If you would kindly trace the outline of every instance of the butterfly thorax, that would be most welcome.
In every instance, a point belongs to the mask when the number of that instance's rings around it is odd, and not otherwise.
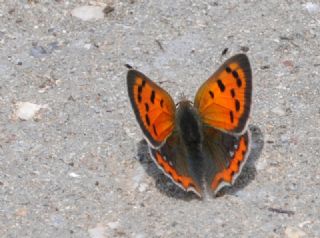
[[[198,114],[192,105],[190,101],[185,100],[180,102],[177,109],[176,119],[177,121],[176,125],[180,126],[179,127],[178,129],[180,133],[181,137],[182,140],[187,147],[191,147],[192,148],[200,146],[202,142],[203,137],[201,131],[201,126]]]

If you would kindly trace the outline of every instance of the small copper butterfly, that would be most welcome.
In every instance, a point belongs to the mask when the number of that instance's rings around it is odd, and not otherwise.
[[[148,143],[150,154],[156,164],[173,182],[186,191],[192,191],[200,197],[204,196],[204,190],[215,194],[225,185],[232,185],[246,161],[250,148],[250,133],[247,129],[248,118],[251,110],[252,90],[252,76],[250,64],[246,55],[238,54],[228,60],[198,89],[193,103],[183,98],[176,106],[170,95],[163,89],[139,71],[130,68],[127,75],[128,93],[134,113]]]

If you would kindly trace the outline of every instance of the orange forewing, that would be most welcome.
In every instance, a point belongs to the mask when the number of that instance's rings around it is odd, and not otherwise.
[[[249,115],[251,106],[252,88],[252,80],[250,64],[247,56],[243,54],[239,54],[229,59],[201,86],[196,95],[194,105],[198,110],[203,123],[229,133],[238,134],[242,134],[245,129]]]
[[[215,175],[211,183],[211,188],[214,192],[215,193],[219,191],[223,186],[228,184],[230,185],[234,182],[236,178],[240,173],[243,165],[244,165],[250,150],[249,144],[250,140],[249,132],[247,132],[247,133],[241,136],[239,142],[238,147],[233,156],[228,167],[224,169]]]
[[[175,105],[173,100],[167,92],[154,83],[143,74],[135,70],[128,70],[127,81],[129,97],[137,119],[150,145],[155,148],[160,147],[164,143],[166,139],[172,132],[174,128],[175,112]]]

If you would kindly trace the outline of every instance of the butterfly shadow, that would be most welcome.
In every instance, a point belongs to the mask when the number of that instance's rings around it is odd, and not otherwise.
[[[196,195],[190,192],[186,192],[181,189],[177,186],[165,175],[162,172],[152,160],[149,154],[148,149],[148,145],[145,140],[141,140],[138,144],[138,150],[137,157],[139,161],[145,170],[148,175],[154,179],[157,189],[162,193],[170,197],[183,200],[188,201],[195,199],[199,199]],[[225,194],[234,194],[248,185],[255,177],[257,173],[255,166],[256,162],[260,156],[264,145],[264,138],[262,133],[259,127],[252,125],[248,128],[251,132],[252,137],[251,138],[251,151],[247,161],[243,168],[242,172],[232,186],[223,188],[217,195],[219,197]]]

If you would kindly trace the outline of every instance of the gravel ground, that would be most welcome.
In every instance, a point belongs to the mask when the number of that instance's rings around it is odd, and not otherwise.
[[[0,237],[137,237],[320,237],[320,168],[319,164],[320,146],[320,76],[320,1],[265,1],[242,0],[210,1],[148,1],[136,0],[114,1],[14,0],[10,1],[0,0]],[[126,88],[126,63],[131,64],[167,89],[176,101],[182,92],[192,100],[198,87],[226,58],[245,51],[252,63],[254,86],[253,110],[249,126],[253,134],[252,153],[242,174],[232,188],[224,189],[217,198],[199,200],[192,194],[183,192],[169,181],[154,165],[147,153],[146,147],[130,106]],[[107,6],[103,19],[84,20],[70,14],[74,8],[86,5]],[[227,48],[226,54],[221,53]]]

